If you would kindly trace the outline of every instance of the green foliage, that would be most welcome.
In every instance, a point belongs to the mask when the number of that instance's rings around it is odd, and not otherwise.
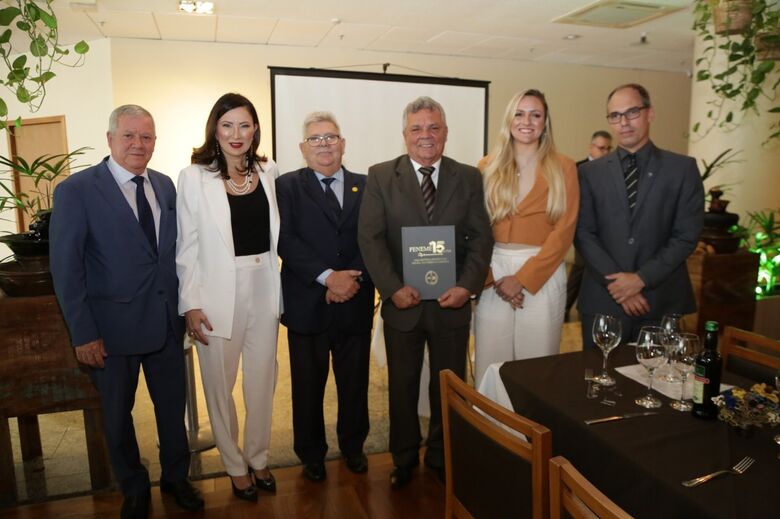
[[[757,299],[774,294],[778,288],[778,275],[780,275],[780,221],[777,217],[780,213],[780,209],[752,212],[748,212],[749,220],[748,227],[734,226],[729,230],[741,238],[740,245],[759,255],[759,268],[757,284],[755,291]]]
[[[0,171],[0,213],[8,209],[19,208],[31,218],[36,219],[41,213],[50,211],[52,207],[54,181],[64,173],[84,167],[86,165],[75,165],[78,156],[93,148],[83,147],[69,153],[41,156],[28,163],[25,159],[18,157],[13,161],[0,155],[0,164],[8,169]],[[27,193],[16,193],[12,182],[14,171],[21,177],[31,179],[34,187]]]
[[[757,58],[756,35],[771,41],[780,40],[780,7],[777,0],[751,0],[752,20],[745,30],[738,34],[716,35],[713,23],[713,9],[720,3],[727,3],[723,0],[694,0],[694,29],[701,41],[705,43],[702,56],[697,59],[695,77],[698,82],[708,82],[716,98],[708,102],[713,108],[707,112],[705,124],[700,121],[693,124],[692,132],[703,137],[716,127],[728,131],[736,128],[747,113],[759,114],[758,102],[765,98],[773,105],[777,99],[777,91],[780,79],[773,81],[776,65],[774,61],[763,61]],[[774,105],[768,111],[770,123],[769,127],[772,132],[765,143],[780,137],[780,105]]]
[[[5,77],[0,74],[0,83],[13,93],[19,101],[28,105],[30,111],[34,112],[39,109],[46,95],[46,86],[56,75],[51,69],[54,63],[72,67],[81,66],[89,49],[89,45],[82,40],[73,47],[73,57],[70,50],[60,47],[57,20],[51,6],[53,0],[2,0],[6,7],[0,9],[0,57],[5,64],[8,72]],[[8,114],[7,102],[0,98],[0,130],[7,127],[6,118]],[[28,42],[25,49],[15,49],[11,42],[12,38],[16,41]],[[17,118],[16,126],[21,122]]]

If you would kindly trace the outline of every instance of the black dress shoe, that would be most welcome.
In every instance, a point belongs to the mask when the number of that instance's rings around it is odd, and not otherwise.
[[[264,479],[259,476],[257,471],[250,467],[249,469],[254,478],[255,484],[258,489],[270,492],[276,492],[276,482],[273,474],[269,472],[269,476]]]
[[[204,506],[204,501],[198,489],[192,486],[191,482],[186,478],[178,481],[172,482],[161,480],[160,487],[161,492],[173,495],[178,505],[185,510],[192,511],[201,510]]]
[[[353,455],[345,455],[344,458],[347,466],[352,472],[357,473],[363,473],[367,472],[368,468],[368,463],[366,455],[361,452]]]
[[[437,478],[442,484],[446,484],[446,474],[444,466],[437,466],[430,463],[426,460],[425,465],[426,467],[434,472]]]
[[[390,476],[390,481],[392,489],[399,489],[407,485],[410,481],[412,477],[412,469],[408,467],[404,467],[396,466],[392,472]]]
[[[258,498],[257,488],[254,484],[250,484],[248,487],[241,489],[237,488],[234,483],[232,477],[229,476],[231,483],[233,494],[238,498],[246,501],[253,502],[257,502]]]
[[[323,481],[326,477],[326,471],[325,466],[323,462],[314,462],[310,463],[306,463],[303,468],[303,475],[311,481],[315,482],[319,482]]]
[[[121,519],[147,519],[149,515],[150,491],[148,490],[139,494],[125,496],[123,502],[120,515]]]

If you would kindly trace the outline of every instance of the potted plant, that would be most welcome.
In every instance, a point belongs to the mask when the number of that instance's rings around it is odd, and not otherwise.
[[[51,281],[48,269],[48,230],[52,207],[54,186],[57,180],[72,169],[83,167],[74,165],[77,158],[91,148],[83,147],[69,153],[41,156],[29,162],[18,156],[14,161],[0,155],[0,163],[7,168],[0,179],[0,214],[9,210],[17,210],[31,218],[30,231],[9,234],[0,236],[0,241],[8,246],[13,253],[12,261],[10,256],[0,262],[0,287],[9,295],[39,295],[51,292]],[[13,184],[13,175],[14,171],[21,178],[29,179],[33,187],[25,192],[17,192]]]
[[[709,0],[709,3],[712,7],[712,15],[715,32],[720,35],[729,34],[739,34],[750,24],[752,17],[751,0]]]
[[[757,58],[761,60],[780,60],[780,30],[777,28],[780,27],[780,9],[777,8],[766,12],[766,23],[767,29],[761,31],[757,33],[754,39],[757,52]]]
[[[755,291],[757,300],[768,296],[777,294],[780,288],[778,281],[780,274],[780,217],[780,209],[751,212],[747,212],[749,219],[747,227],[735,226],[732,232],[740,237],[742,246],[759,255],[759,271]]]
[[[715,99],[709,102],[711,108],[706,114],[705,125],[700,121],[694,124],[692,130],[694,134],[705,135],[715,127],[728,131],[738,126],[743,116],[751,112],[758,114],[758,101],[768,100],[771,106],[766,110],[772,131],[766,141],[780,137],[779,106],[774,103],[777,97],[777,88],[780,82],[773,77],[775,62],[765,58],[766,52],[759,53],[758,45],[777,43],[780,38],[780,16],[776,0],[740,0],[740,5],[749,4],[751,13],[749,21],[739,32],[735,32],[737,18],[734,0],[727,7],[724,0],[694,0],[694,29],[705,46],[696,62],[696,80],[709,83]],[[720,34],[714,14],[723,8],[727,11],[726,22],[728,30]]]

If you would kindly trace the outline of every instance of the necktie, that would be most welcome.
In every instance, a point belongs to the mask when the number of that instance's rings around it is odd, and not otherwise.
[[[137,176],[131,180],[136,184],[136,203],[138,215],[138,219],[143,231],[154,251],[157,252],[157,240],[154,221],[151,208],[144,192],[144,177]]]
[[[341,216],[342,209],[337,197],[334,191],[332,190],[331,185],[336,179],[331,177],[332,178],[325,178],[321,179],[321,180],[325,186],[325,197],[327,202],[334,214],[337,219]]]
[[[421,185],[422,194],[429,222],[430,220],[431,222],[435,206],[436,192],[436,188],[432,180],[432,174],[434,171],[434,167],[420,167],[418,171],[423,175],[423,179]]]
[[[636,154],[630,153],[632,154],[628,154],[628,159],[625,174],[625,181],[629,207],[632,212],[636,204],[637,196],[637,190],[639,174],[639,170],[636,158]]]

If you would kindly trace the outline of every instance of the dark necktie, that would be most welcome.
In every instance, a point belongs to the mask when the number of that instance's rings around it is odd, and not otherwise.
[[[138,215],[138,219],[143,231],[154,251],[157,252],[157,240],[154,220],[151,208],[144,192],[144,177],[137,176],[131,180],[136,184],[136,204]]]
[[[325,186],[325,197],[327,202],[334,214],[337,219],[341,216],[342,209],[337,197],[334,191],[332,190],[331,185],[336,179],[331,177],[332,178],[325,178],[321,179],[321,180]]]
[[[423,179],[421,185],[422,194],[429,222],[431,221],[434,212],[436,196],[436,188],[432,179],[432,174],[435,168],[431,167],[420,167],[418,171],[423,175]]]
[[[636,204],[637,196],[637,190],[639,174],[639,170],[636,158],[636,154],[631,153],[627,156],[628,158],[625,173],[625,181],[629,207],[632,212]]]

